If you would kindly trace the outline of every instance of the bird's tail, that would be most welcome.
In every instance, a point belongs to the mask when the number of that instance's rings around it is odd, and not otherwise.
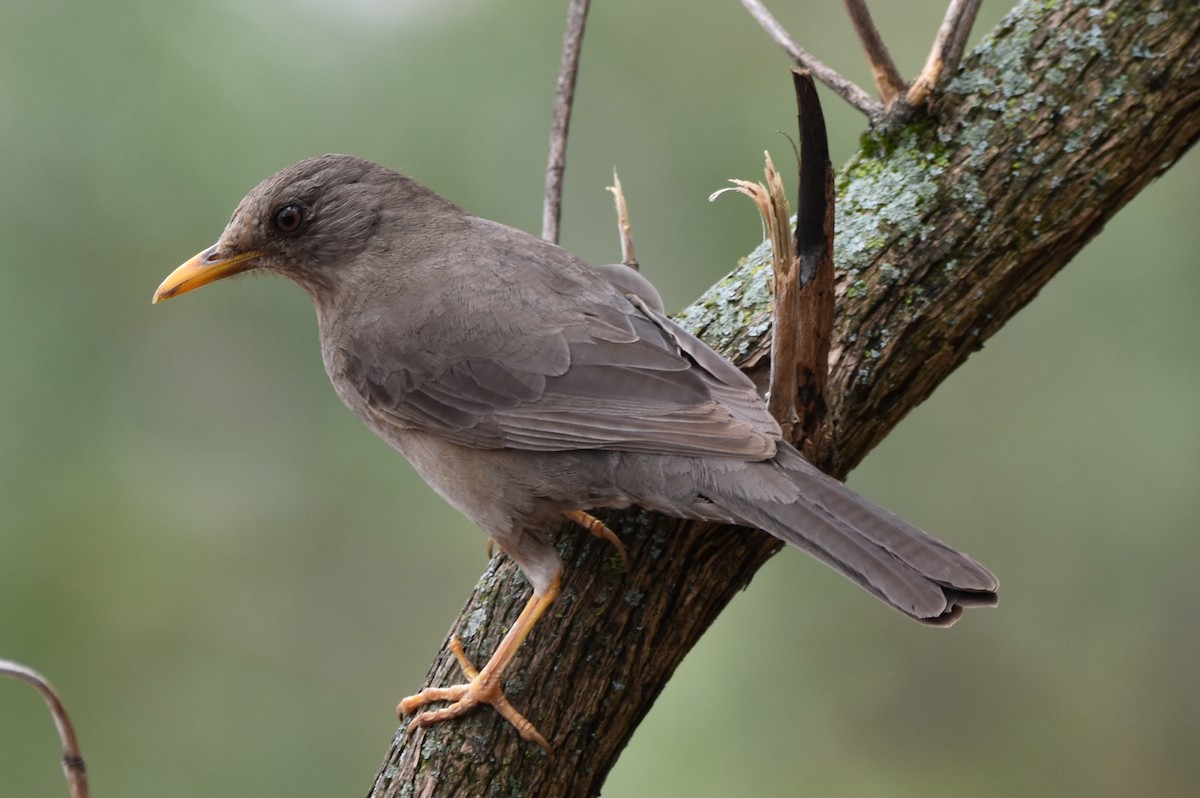
[[[845,485],[819,471],[793,448],[782,442],[776,457],[772,461],[732,464],[720,474],[711,474],[706,498],[746,524],[759,528],[812,554],[895,608],[921,622],[941,626],[951,625],[966,607],[995,605],[998,580],[986,569],[967,556],[850,490]]]

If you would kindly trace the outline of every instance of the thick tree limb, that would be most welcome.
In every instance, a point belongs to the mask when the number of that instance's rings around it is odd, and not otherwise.
[[[1189,0],[1126,5],[1114,1],[1098,4],[1024,3],[1003,22],[935,98],[939,116],[873,133],[838,178],[838,304],[829,380],[836,476],[843,477],[897,422],[1025,304],[1124,204],[1179,158],[1200,135],[1200,6]],[[694,525],[634,512],[604,516],[626,543],[634,570],[623,572],[610,546],[572,530],[561,535],[567,568],[563,595],[523,648],[507,684],[508,694],[556,746],[554,759],[519,739],[491,712],[396,738],[371,792],[372,796],[490,795],[595,796],[612,764],[682,658],[731,598],[780,545],[760,532]],[[684,319],[732,357],[764,373],[771,319],[760,252],[686,311]],[[497,560],[488,568],[455,628],[471,654],[490,651],[527,596],[528,589],[509,562]],[[444,651],[429,674],[435,685],[452,681],[454,662]]]

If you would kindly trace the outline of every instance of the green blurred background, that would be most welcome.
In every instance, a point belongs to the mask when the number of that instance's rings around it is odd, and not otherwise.
[[[0,45],[0,651],[46,672],[74,710],[96,796],[362,795],[396,727],[392,706],[415,688],[484,563],[484,537],[437,498],[340,405],[322,374],[310,301],[284,280],[246,279],[152,308],[150,292],[173,267],[214,240],[238,199],[261,178],[296,159],[329,151],[356,153],[407,171],[474,212],[536,232],[564,3],[371,0],[191,4],[146,0],[7,4]],[[799,553],[786,551],[767,566],[684,664],[611,776],[605,794],[703,796],[1189,795],[1200,778],[1200,596],[1195,586],[1200,438],[1198,159],[1194,153],[1132,203],[1037,300],[902,424],[850,479],[853,486],[976,555],[1001,576],[1003,603],[946,633],[913,625]],[[705,201],[728,177],[759,177],[764,147],[786,162],[794,115],[786,61],[733,1],[678,3],[597,0],[588,29],[567,177],[563,243],[593,262],[618,258],[609,194],[603,191],[617,165],[630,198],[639,257],[673,310],[683,307],[759,242],[759,221],[745,200]],[[38,697],[25,686],[0,681],[0,796],[62,796],[56,737]],[[839,1],[780,2],[778,14],[803,44],[864,84],[870,81]],[[919,68],[945,2],[875,3],[879,22],[906,75]],[[826,93],[835,162],[852,154],[864,120]],[[975,42],[1011,4],[990,0],[976,29]]]

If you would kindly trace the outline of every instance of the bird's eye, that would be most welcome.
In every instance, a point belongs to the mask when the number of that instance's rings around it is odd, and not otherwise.
[[[305,208],[295,204],[286,204],[276,210],[273,217],[274,227],[280,232],[286,234],[293,234],[299,231],[305,220]]]

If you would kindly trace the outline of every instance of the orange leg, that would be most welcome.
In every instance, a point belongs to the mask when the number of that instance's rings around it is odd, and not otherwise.
[[[459,717],[481,704],[489,704],[514,726],[524,739],[538,743],[548,754],[552,752],[551,746],[537,731],[531,722],[512,707],[503,692],[500,682],[501,675],[539,618],[559,594],[561,577],[556,576],[544,594],[534,593],[483,669],[477,670],[466,656],[457,636],[451,640],[450,647],[469,682],[444,688],[428,688],[415,695],[403,699],[398,706],[398,713],[403,716],[413,713],[430,702],[449,701],[454,703],[440,709],[422,712],[413,719],[408,727],[410,732],[419,726],[424,726]]]
[[[599,519],[581,510],[572,510],[564,512],[565,517],[583,528],[595,537],[608,541],[615,546],[621,558],[624,567],[627,572],[630,567],[628,556],[624,545],[613,531]]]

